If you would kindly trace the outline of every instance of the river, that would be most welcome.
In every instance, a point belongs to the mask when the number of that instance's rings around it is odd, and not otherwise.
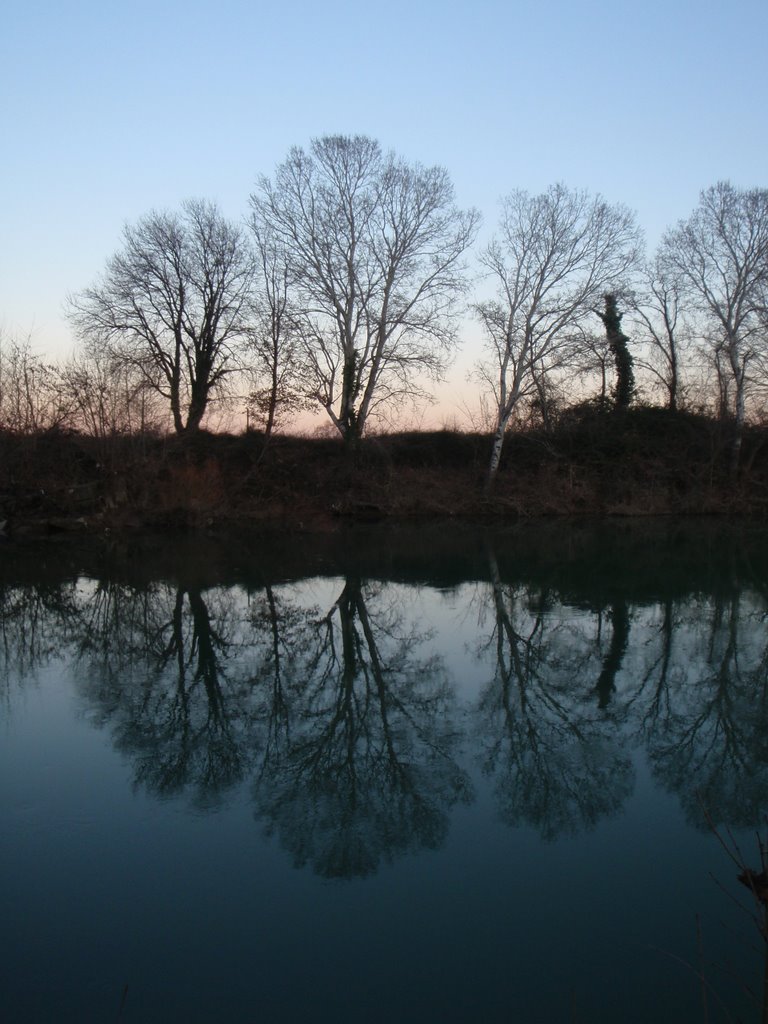
[[[763,906],[737,878],[741,866],[759,870],[768,796],[768,529],[757,524],[676,521],[575,523],[556,520],[497,528],[439,524],[355,527],[323,535],[236,532],[223,536],[141,536],[0,547],[0,1011],[8,1022],[382,1021],[663,1022],[759,1020],[765,945],[758,928]]]

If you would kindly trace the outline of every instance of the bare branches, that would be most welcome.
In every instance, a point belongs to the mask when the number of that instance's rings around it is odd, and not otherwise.
[[[639,329],[649,348],[649,358],[638,361],[638,365],[649,372],[665,393],[667,407],[673,411],[678,408],[683,388],[681,377],[681,365],[688,334],[683,321],[683,304],[680,284],[678,279],[669,275],[658,255],[653,264],[644,269],[642,285],[639,292],[632,297],[630,318],[634,328]]]
[[[270,226],[254,214],[250,222],[255,246],[255,274],[246,352],[246,374],[254,383],[249,396],[248,406],[264,424],[265,434],[268,438],[284,416],[308,405],[302,393],[306,370],[301,346],[300,315],[290,303],[289,268],[284,248]]]
[[[6,336],[0,329],[0,427],[14,432],[31,433],[59,428],[67,424],[72,410],[70,398],[61,386],[61,377],[59,368],[35,353],[30,338],[20,339]]]
[[[313,141],[309,153],[295,147],[271,180],[263,178],[251,199],[254,221],[269,228],[282,247],[288,269],[287,279],[306,357],[307,393],[324,408],[343,437],[354,440],[362,435],[368,420],[379,405],[424,395],[417,376],[439,377],[455,338],[455,319],[464,285],[463,257],[475,234],[478,218],[474,211],[461,212],[453,205],[453,191],[447,173],[441,168],[423,168],[382,153],[377,142],[363,136],[331,136]]]
[[[496,298],[474,306],[484,328],[494,372],[494,393],[497,409],[496,435],[488,477],[491,482],[498,469],[504,433],[519,401],[540,389],[542,380],[570,359],[587,320],[594,315],[604,293],[620,289],[639,258],[640,234],[630,211],[558,184],[537,196],[516,190],[503,200],[499,234],[481,254],[481,261],[496,286]],[[491,379],[491,372],[485,367],[483,377]]]
[[[245,335],[253,262],[240,229],[225,220],[214,204],[199,199],[183,204],[181,214],[153,213],[123,230],[123,249],[110,259],[101,282],[70,299],[70,320],[81,338],[108,350],[118,360],[137,369],[148,385],[169,400],[176,432],[197,430],[212,396],[226,375],[232,371],[234,351]]]
[[[63,366],[60,371],[62,386],[71,404],[70,421],[72,425],[90,435],[104,440],[117,434],[144,433],[149,429],[159,429],[167,410],[160,410],[158,393],[147,387],[144,377],[131,365],[111,358],[102,350],[92,346],[75,353]]]
[[[678,285],[698,317],[701,337],[707,340],[720,377],[723,370],[729,379],[721,391],[725,396],[736,426],[732,467],[737,465],[751,366],[765,358],[766,342],[763,305],[768,278],[768,189],[739,190],[727,182],[720,182],[701,193],[699,205],[692,215],[664,236],[660,253],[660,264],[667,277]]]

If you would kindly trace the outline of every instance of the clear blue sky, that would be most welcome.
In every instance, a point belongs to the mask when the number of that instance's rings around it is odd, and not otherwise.
[[[482,210],[486,233],[493,228],[499,196],[519,186],[537,192],[556,180],[601,193],[634,209],[652,245],[665,227],[690,213],[701,189],[724,177],[741,186],[768,185],[768,57],[768,0],[649,0],[644,4],[599,0],[477,1],[395,0],[379,5],[336,0],[249,2],[106,2],[18,0],[5,6],[0,29],[0,324],[9,332],[32,333],[36,349],[61,355],[72,343],[61,309],[66,295],[91,283],[120,242],[121,226],[154,208],[171,208],[193,195],[215,199],[230,217],[242,217],[257,174],[270,173],[290,147],[326,133],[367,133],[409,159],[447,166],[456,185],[458,202]]]

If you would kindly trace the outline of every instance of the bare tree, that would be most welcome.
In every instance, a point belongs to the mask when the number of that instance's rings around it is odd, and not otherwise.
[[[255,220],[271,228],[286,254],[293,304],[299,314],[307,364],[307,394],[324,408],[342,437],[353,443],[362,436],[370,416],[380,407],[426,395],[418,377],[439,378],[454,340],[457,302],[464,286],[462,258],[475,233],[479,217],[474,211],[462,212],[455,208],[452,185],[444,168],[410,165],[392,154],[383,155],[378,142],[363,136],[329,136],[312,141],[309,152],[294,147],[271,179],[261,178],[251,201]]]
[[[681,291],[678,278],[668,275],[661,260],[657,255],[655,262],[644,269],[642,289],[633,297],[631,319],[635,329],[640,331],[648,346],[650,358],[637,360],[638,366],[649,372],[665,393],[667,407],[674,412],[678,407],[681,395],[681,365],[686,335],[682,320]]]
[[[255,382],[248,398],[248,407],[263,421],[265,437],[270,437],[281,417],[304,406],[306,402],[302,394],[304,370],[299,319],[290,304],[289,265],[285,249],[268,223],[260,222],[255,212],[250,221],[255,242],[256,268],[253,307],[246,351],[246,374]]]
[[[62,385],[60,366],[46,360],[34,351],[30,338],[7,337],[0,329],[0,427],[19,433],[32,433],[59,428],[68,423],[71,407],[69,397]]]
[[[665,272],[677,282],[699,316],[701,337],[708,343],[722,384],[720,394],[726,396],[735,425],[732,466],[735,470],[738,463],[751,367],[760,361],[767,346],[762,309],[768,275],[768,189],[741,190],[726,182],[720,182],[701,193],[698,207],[689,218],[663,237],[660,259]],[[723,370],[730,380],[723,380]]]
[[[641,237],[632,214],[624,208],[558,184],[537,196],[516,190],[503,200],[499,234],[481,254],[481,261],[498,288],[496,298],[474,307],[485,330],[491,357],[477,369],[479,377],[492,393],[497,414],[487,485],[491,487],[497,473],[507,427],[520,400],[540,388],[542,379],[571,361],[587,319],[594,316],[604,292],[618,289],[637,261]]]
[[[102,282],[70,299],[70,318],[81,338],[103,345],[118,359],[138,369],[148,385],[168,400],[177,433],[197,431],[211,399],[234,367],[234,348],[243,340],[247,326],[247,304],[253,272],[253,259],[241,230],[224,219],[215,204],[200,199],[184,203],[180,214],[154,212],[123,231],[123,249],[110,259]]]
[[[100,347],[89,346],[77,350],[64,365],[61,371],[62,385],[71,404],[71,422],[78,429],[94,437],[104,439],[117,434],[143,433],[148,429],[158,429],[163,418],[157,407],[159,401],[157,393],[147,388],[145,378],[134,366],[114,359]]]
[[[574,359],[571,365],[576,379],[584,382],[584,386],[592,386],[596,376],[599,382],[597,394],[589,400],[595,403],[599,409],[606,410],[609,406],[609,378],[614,362],[614,357],[605,331],[599,334],[585,329],[575,344]]]

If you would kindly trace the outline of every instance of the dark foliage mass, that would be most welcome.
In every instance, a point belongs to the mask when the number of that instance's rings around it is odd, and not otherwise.
[[[602,316],[610,349],[614,359],[616,371],[616,382],[614,392],[614,402],[617,409],[628,409],[635,392],[635,385],[633,367],[633,358],[629,350],[629,339],[621,329],[622,314],[618,312],[617,299],[615,295],[610,293],[605,295],[605,307]]]

